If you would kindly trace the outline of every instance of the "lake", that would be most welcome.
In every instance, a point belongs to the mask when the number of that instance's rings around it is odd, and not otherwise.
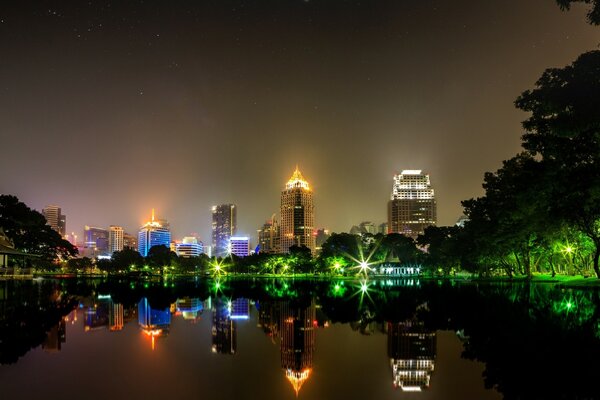
[[[455,282],[444,280],[317,280],[269,279],[86,280],[73,278],[60,280],[0,281],[0,388],[4,399],[101,399],[112,398],[147,399],[364,399],[600,399],[597,382],[600,375],[600,296],[597,289],[565,289],[553,284],[527,284]]]

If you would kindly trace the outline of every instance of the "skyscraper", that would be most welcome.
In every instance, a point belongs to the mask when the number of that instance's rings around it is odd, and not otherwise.
[[[258,231],[258,239],[259,251],[262,253],[280,253],[280,230],[278,222],[274,213],[270,220],[265,223]]]
[[[235,204],[223,204],[212,207],[212,252],[215,256],[220,257],[226,256],[228,254],[231,236],[235,235],[237,230],[236,219],[237,210]]]
[[[55,205],[47,205],[42,211],[42,213],[50,227],[61,235],[61,237],[64,237],[66,233],[66,215],[61,213],[61,208]]]
[[[168,224],[165,220],[155,220],[154,211],[153,208],[151,221],[149,221],[141,227],[138,236],[138,252],[144,257],[146,257],[151,247],[159,245],[163,245],[169,248],[171,240],[171,235]]]
[[[400,233],[414,238],[423,233],[426,226],[436,225],[436,203],[434,190],[431,186],[429,175],[424,173],[420,170],[405,170],[400,174],[394,176],[394,181],[391,199],[388,203],[388,228],[390,233]]]
[[[123,248],[129,248],[127,249],[137,250],[138,248],[138,241],[136,236],[134,235],[129,234],[125,232],[123,235]]]
[[[110,225],[109,230],[108,250],[110,254],[111,254],[117,251],[122,251],[124,247],[124,231],[122,227],[113,225]]]
[[[315,237],[313,236],[314,220],[314,215],[313,194],[310,189],[309,184],[303,177],[297,166],[296,169],[281,194],[281,214],[280,237],[281,248],[282,252],[288,252],[290,247],[293,245],[308,247],[314,254],[315,251]]]

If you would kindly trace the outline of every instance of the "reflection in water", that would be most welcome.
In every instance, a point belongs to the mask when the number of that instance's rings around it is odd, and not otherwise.
[[[331,346],[323,345],[319,352],[318,379],[312,378],[315,366],[317,328],[335,325],[347,328],[331,330],[345,341],[346,350],[353,353],[364,344],[378,342],[381,354],[355,352],[364,358],[379,358],[375,365],[389,363],[394,386],[404,391],[419,391],[432,386],[425,396],[435,393],[457,373],[447,361],[436,363],[438,346],[445,348],[444,335],[436,335],[437,330],[457,332],[463,358],[482,362],[485,368],[482,378],[479,371],[472,384],[497,390],[507,399],[534,399],[538,398],[593,399],[599,397],[595,381],[600,372],[597,362],[600,357],[600,292],[596,290],[576,290],[547,285],[460,285],[449,282],[428,282],[417,285],[390,285],[388,281],[370,282],[370,288],[360,282],[301,281],[256,281],[230,280],[221,284],[217,297],[211,283],[203,280],[170,282],[168,286],[161,282],[46,280],[41,282],[0,282],[0,364],[12,364],[36,346],[43,352],[57,353],[52,359],[56,364],[78,353],[62,351],[69,346],[81,345],[77,335],[87,343],[103,343],[102,335],[121,335],[137,323],[154,347],[156,338],[170,334],[173,315],[193,323],[177,325],[177,329],[204,329],[211,336],[212,352],[227,355],[237,354],[237,334],[247,340],[252,336],[244,325],[237,326],[240,320],[257,319],[257,325],[278,348],[280,359],[269,366],[256,349],[248,348],[230,363],[220,364],[235,369],[249,359],[269,371],[280,368],[293,389],[290,394],[307,396],[306,382],[318,393],[333,374],[340,374],[340,366],[331,359]],[[363,384],[379,379],[364,371]],[[194,346],[185,346],[185,352],[200,357]],[[212,311],[212,319],[202,320],[204,308]],[[557,374],[563,378],[549,382],[548,378]],[[182,340],[180,335],[174,333],[169,340]],[[324,335],[318,342],[326,343],[330,335]],[[169,346],[172,352],[179,351],[177,346]],[[514,363],[525,358],[528,363]],[[354,384],[349,376],[348,388]],[[387,354],[383,350],[387,339]]]
[[[57,352],[61,350],[61,344],[66,343],[66,324],[65,317],[64,317],[47,332],[47,336],[42,344],[42,348],[47,352]]]
[[[236,353],[237,347],[237,335],[236,322],[231,319],[230,312],[231,304],[220,297],[214,299],[212,312],[213,316],[212,323],[212,352],[215,353],[227,355],[232,355]]]
[[[197,323],[200,318],[202,314],[204,309],[202,301],[198,298],[185,297],[176,300],[176,315],[181,315],[184,319],[193,323]]]
[[[138,323],[144,333],[151,338],[151,346],[153,351],[155,347],[155,338],[168,335],[171,322],[171,314],[169,308],[161,309],[155,309],[150,306],[148,299],[143,297],[138,304]]]
[[[436,356],[436,333],[425,329],[423,322],[414,319],[408,321],[395,323],[391,322],[387,323],[388,351],[388,355],[393,373],[393,379],[394,387],[399,387],[404,391],[420,391],[425,388],[429,387],[431,375],[434,369],[434,365]]]
[[[315,302],[313,298],[309,305],[303,307],[294,305],[288,301],[280,303],[280,330],[281,340],[280,344],[281,354],[281,366],[284,370],[287,378],[293,387],[297,396],[302,386],[309,377],[312,371],[313,361],[313,355],[315,348],[315,326],[317,323]]]

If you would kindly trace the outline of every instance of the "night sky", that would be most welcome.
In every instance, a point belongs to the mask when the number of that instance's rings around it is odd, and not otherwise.
[[[325,0],[219,1],[4,1],[0,4],[0,193],[15,195],[38,211],[47,204],[59,204],[67,216],[67,231],[81,235],[84,224],[99,226],[121,225],[133,234],[155,207],[159,216],[170,221],[175,238],[197,231],[205,242],[210,242],[210,206],[230,202],[238,204],[238,233],[254,235],[261,224],[279,209],[280,193],[297,163],[315,191],[316,226],[342,232],[364,220],[384,222],[394,174],[406,168],[429,171],[438,199],[438,224],[453,224],[462,212],[460,201],[481,194],[483,172],[495,170],[520,150],[521,122],[527,116],[512,105],[518,94],[532,86],[545,68],[569,65],[580,53],[599,47],[600,29],[586,24],[584,6],[562,13],[553,0],[357,1]]]

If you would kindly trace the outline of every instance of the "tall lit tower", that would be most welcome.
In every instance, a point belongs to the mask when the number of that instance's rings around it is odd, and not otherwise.
[[[314,220],[314,213],[313,194],[310,189],[309,184],[303,177],[297,166],[296,169],[283,190],[281,196],[281,212],[280,235],[281,252],[288,252],[290,247],[293,245],[308,247],[314,254],[315,250],[315,236],[313,236]]]
[[[432,225],[436,225],[437,216],[435,195],[434,190],[431,186],[429,175],[424,173],[420,170],[403,170],[401,174],[395,175],[391,199],[388,203],[388,229],[389,233],[400,233],[414,238],[423,233],[425,228]]]
[[[220,204],[212,207],[212,251],[215,256],[222,257],[228,254],[230,241],[231,236],[235,235],[237,230],[236,219],[237,209],[234,204]]]
[[[49,226],[63,237],[64,237],[66,233],[66,215],[61,213],[61,208],[55,205],[48,205],[41,211]]]
[[[111,254],[117,251],[122,251],[124,247],[124,231],[122,227],[113,225],[110,225],[109,230],[108,250],[110,254]]]
[[[164,245],[169,248],[171,240],[171,235],[168,223],[164,220],[155,220],[154,209],[152,209],[152,214],[151,221],[149,221],[141,227],[138,236],[138,252],[144,257],[146,257],[151,247],[159,245]]]

